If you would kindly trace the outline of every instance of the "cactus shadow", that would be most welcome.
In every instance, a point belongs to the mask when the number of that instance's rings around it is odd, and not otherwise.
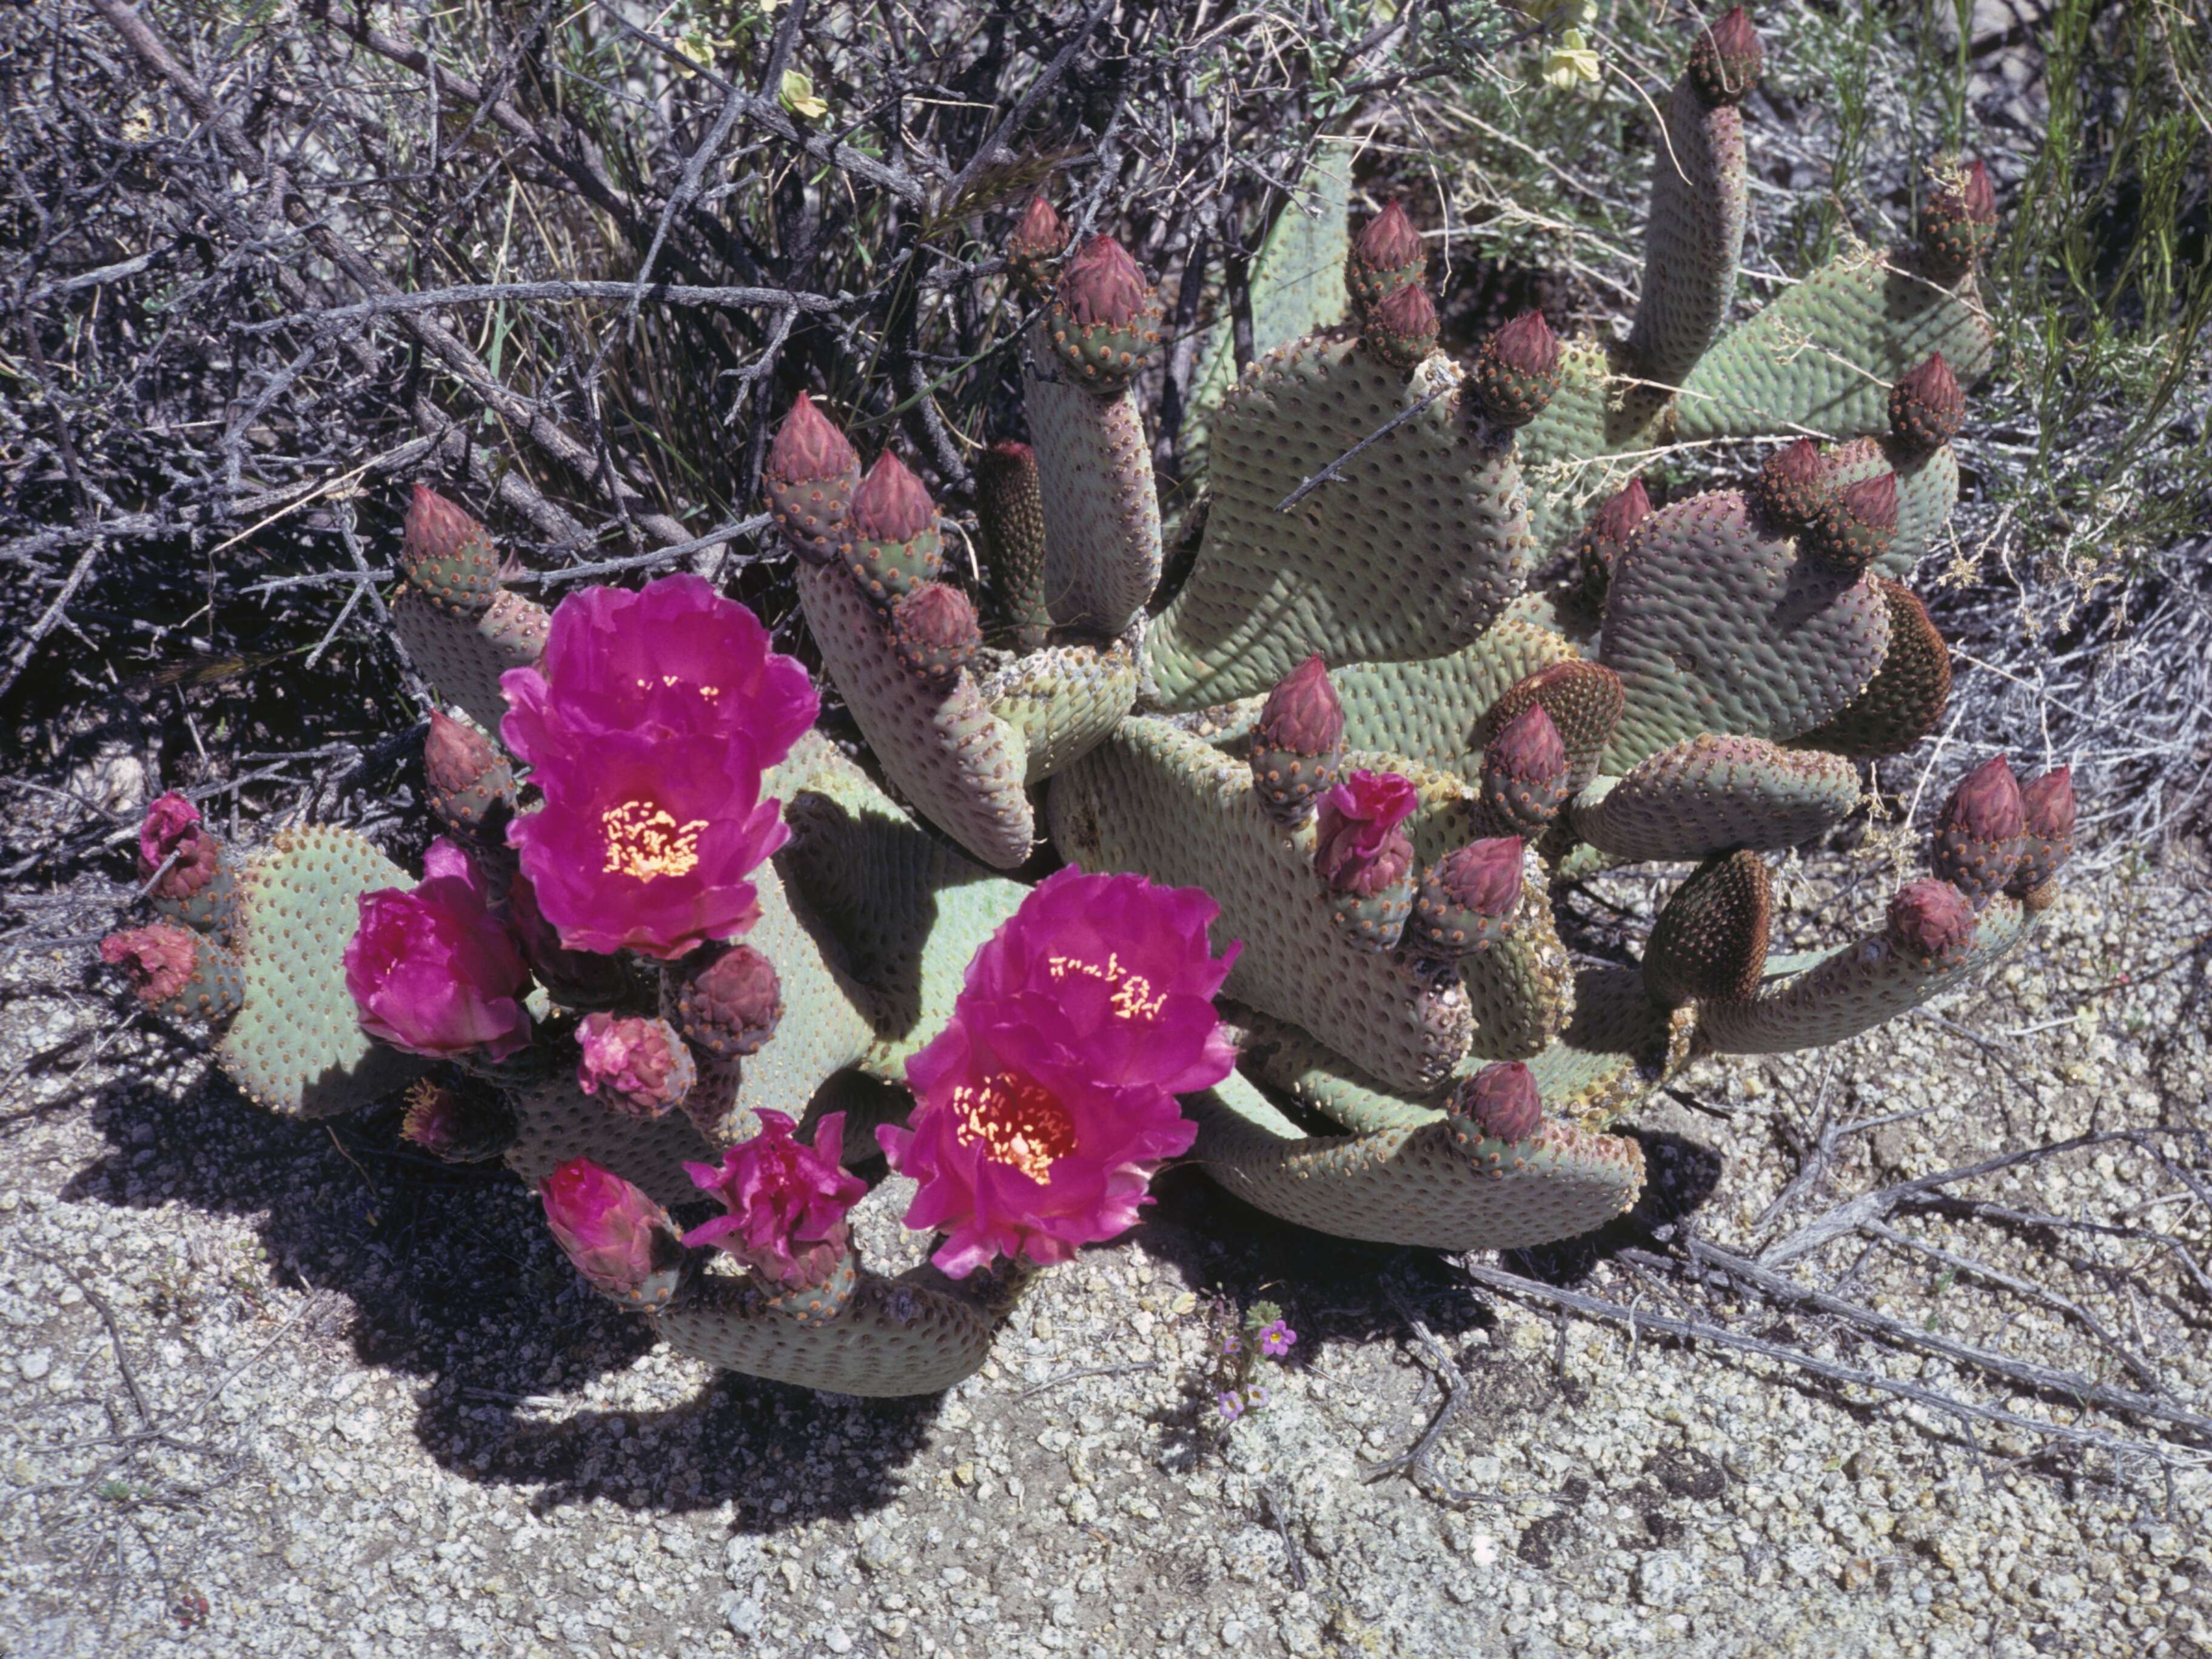
[[[1658,1249],[1709,1200],[1719,1184],[1725,1160],[1714,1148],[1676,1133],[1623,1127],[1613,1130],[1643,1146],[1647,1170],[1644,1188],[1635,1206],[1598,1230],[1552,1243],[1502,1253],[1500,1263],[1510,1271],[1560,1287],[1572,1287],[1587,1280],[1599,1264],[1627,1248]]]
[[[820,1517],[847,1518],[893,1500],[905,1466],[927,1442],[940,1398],[864,1402],[724,1373],[674,1401],[651,1326],[601,1300],[581,1284],[544,1227],[534,1196],[501,1165],[450,1166],[416,1155],[399,1139],[396,1104],[320,1122],[292,1121],[260,1110],[214,1074],[167,1092],[135,1078],[89,1091],[89,1121],[109,1146],[68,1177],[62,1195],[72,1201],[143,1210],[178,1204],[250,1222],[263,1258],[193,1259],[189,1291],[201,1306],[258,1303],[272,1283],[332,1300],[293,1340],[327,1334],[349,1344],[356,1360],[413,1382],[414,1437],[437,1465],[464,1480],[531,1488],[539,1513],[599,1498],[641,1511],[674,1513],[732,1504],[741,1529],[771,1531]]]

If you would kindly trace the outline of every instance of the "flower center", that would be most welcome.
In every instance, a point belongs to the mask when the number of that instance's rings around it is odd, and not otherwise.
[[[1127,972],[1119,963],[1118,953],[1110,952],[1103,967],[1078,957],[1055,956],[1047,959],[1050,979],[1057,982],[1073,974],[1099,980],[1114,988],[1109,1003],[1117,1016],[1126,1019],[1150,1019],[1157,1016],[1164,1004],[1164,995],[1154,995],[1150,981],[1143,976]]]
[[[601,814],[605,848],[605,873],[622,873],[639,880],[688,874],[698,864],[697,841],[708,823],[702,819],[679,824],[665,808],[632,799],[609,809]]]
[[[1057,1159],[1075,1150],[1074,1127],[1067,1113],[1054,1096],[1035,1082],[1000,1072],[986,1079],[979,1085],[959,1085],[951,1092],[951,1106],[957,1120],[956,1138],[962,1146],[982,1145],[988,1155],[1042,1184]]]

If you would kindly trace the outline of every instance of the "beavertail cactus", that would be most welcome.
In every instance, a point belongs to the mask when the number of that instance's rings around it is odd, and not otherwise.
[[[160,918],[102,946],[152,1012],[211,1034],[223,1069],[270,1110],[313,1119],[407,1093],[406,1137],[439,1158],[500,1158],[542,1194],[547,1227],[588,1282],[705,1363],[852,1395],[927,1394],[973,1375],[1030,1279],[1130,1227],[1163,1165],[1185,1158],[1251,1204],[1343,1237],[1455,1250],[1520,1248],[1596,1229],[1637,1201],[1644,1153],[1613,1126],[1700,1057],[1832,1044],[1902,1014],[2001,961],[2053,901],[2076,820],[2066,768],[2019,783],[2001,757],[1972,772],[1936,816],[1929,876],[1903,883],[1876,926],[1823,953],[1770,954],[1779,903],[1769,860],[1818,841],[1859,811],[1868,763],[1949,727],[1950,651],[1906,582],[1956,501],[1966,394],[1994,356],[1974,266],[1995,236],[1995,195],[1978,162],[1940,168],[1909,243],[1845,253],[1740,318],[1736,281],[1748,206],[1743,114],[1765,53],[1740,8],[1687,31],[1680,78],[1657,100],[1645,270],[1631,327],[1561,337],[1534,311],[1505,324],[1462,363],[1441,349],[1422,236],[1395,201],[1352,234],[1349,173],[1317,169],[1273,226],[1225,226],[1254,261],[1249,370],[1218,316],[1185,411],[1172,591],[1147,408],[1163,313],[1153,283],[1110,234],[1079,246],[1042,193],[1024,203],[1005,264],[1023,337],[973,465],[979,564],[953,567],[931,486],[887,450],[870,465],[807,395],[782,418],[762,478],[815,651],[868,750],[865,765],[815,729],[820,692],[753,613],[693,575],[571,592],[550,615],[501,583],[501,558],[474,518],[425,489],[407,508],[392,622],[439,695],[422,757],[435,840],[416,880],[355,834],[314,825],[227,849],[180,795],[155,801],[140,833],[137,874]],[[1639,953],[1632,925],[1594,939],[1554,891],[1613,865],[1672,866]],[[931,1267],[883,1277],[854,1243],[878,1157],[915,1182],[905,1223],[931,1234]],[[1670,445],[1765,444],[1756,474],[1698,494],[1656,489]]]

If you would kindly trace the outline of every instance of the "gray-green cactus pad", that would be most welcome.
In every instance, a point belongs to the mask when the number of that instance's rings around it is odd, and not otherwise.
[[[1887,605],[1869,583],[1836,574],[1798,552],[1796,543],[1755,523],[1742,495],[1730,490],[1698,495],[1656,512],[1639,527],[1612,573],[1600,659],[1620,675],[1625,704],[1604,766],[1617,775],[1660,750],[1707,732],[1785,740],[1820,726],[1850,702],[1879,669],[1888,635]]]
[[[1792,288],[1717,342],[1686,379],[1677,406],[1678,434],[1686,441],[1783,433],[1809,433],[1842,439],[1887,431],[1888,385],[1940,350],[1963,386],[1985,375],[1994,357],[1994,337],[1972,273],[1949,287],[1921,275],[1911,251],[1899,248],[1884,255],[1868,249],[1847,252]]]
[[[1578,340],[1563,345],[1560,386],[1546,408],[1517,434],[1517,455],[1528,488],[1530,532],[1538,550],[1556,550],[1586,521],[1597,505],[1625,486],[1644,463],[1632,454],[1657,443],[1662,416],[1668,406],[1662,393],[1638,385],[1636,376],[1615,368],[1607,349],[1595,341]]]
[[[1048,612],[1059,624],[1112,637],[1126,629],[1153,593],[1162,569],[1162,531],[1149,442],[1134,386],[1104,397],[1075,384],[1042,337],[1041,322],[1027,340],[1023,375],[1024,405],[1038,471],[1045,525],[1044,596]]]
[[[507,708],[498,683],[504,672],[535,664],[544,649],[550,614],[536,602],[502,588],[483,616],[471,621],[455,617],[410,586],[402,586],[391,605],[394,629],[416,666],[442,696],[462,707],[484,731],[496,734]]]
[[[1694,1016],[1686,1009],[1670,1013],[1650,999],[1637,968],[1585,968],[1577,972],[1574,1013],[1566,1028],[1540,1054],[1527,1062],[1548,1111],[1585,1121],[1609,1120],[1623,1112],[1682,1065],[1687,1057]]]
[[[351,830],[313,825],[280,832],[267,848],[247,860],[240,879],[235,938],[245,969],[245,1000],[214,1050],[222,1068],[255,1103],[282,1115],[307,1118],[328,1117],[385,1097],[426,1069],[424,1061],[373,1040],[360,1027],[356,1006],[345,982],[342,953],[358,927],[357,896],[370,890],[414,886],[404,872]]]
[[[987,865],[1010,869],[1026,860],[1035,837],[1034,817],[1023,784],[1026,763],[1020,734],[993,715],[964,670],[946,690],[935,690],[902,666],[889,645],[879,615],[842,569],[799,563],[796,573],[802,605],[824,664],[861,728],[885,775],[927,818]]]
[[[978,690],[993,714],[1021,733],[1026,758],[1024,782],[1031,785],[1065,768],[1104,738],[1136,701],[1138,674],[1134,655],[1125,640],[1105,646],[1064,643],[1020,656],[978,681]]]
[[[1456,386],[1461,371],[1439,354],[1407,375],[1391,368],[1355,337],[1316,335],[1261,362],[1228,396],[1213,434],[1212,502],[1201,548],[1188,581],[1146,635],[1145,662],[1164,707],[1188,710],[1264,691],[1315,650],[1332,663],[1405,660],[1446,654],[1477,638],[1520,591],[1531,560],[1523,496],[1510,439],[1462,410],[1460,392],[1449,389],[1285,514],[1276,508],[1287,495],[1436,389]]]
[[[1735,105],[1708,106],[1686,75],[1677,82],[1663,114],[1664,128],[1655,150],[1642,291],[1626,353],[1644,376],[1668,386],[1677,385],[1699,360],[1725,320],[1733,297],[1746,219],[1745,149],[1741,115]]]
[[[1346,1136],[1307,1136],[1240,1075],[1186,1103],[1201,1128],[1194,1153],[1209,1173],[1235,1194],[1285,1219],[1344,1237],[1452,1250],[1516,1248],[1587,1232],[1632,1206],[1644,1179],[1641,1149],[1631,1140],[1553,1121],[1528,1140],[1511,1144],[1460,1139],[1448,1120]]]
[[[1477,641],[1447,655],[1403,662],[1357,664],[1329,672],[1345,714],[1345,742],[1352,748],[1388,750],[1470,778],[1479,775],[1481,750],[1477,729],[1501,696],[1516,682],[1553,664],[1580,654],[1559,634],[1508,617],[1490,629]]]
[[[997,1322],[990,1313],[958,1296],[934,1271],[924,1268],[890,1280],[864,1273],[843,1310],[823,1324],[803,1325],[789,1316],[762,1306],[758,1291],[744,1279],[707,1274],[655,1321],[660,1334],[677,1350],[709,1364],[810,1389],[874,1398],[936,1393],[972,1375],[987,1359]]]
[[[1826,459],[1831,488],[1839,489],[1885,471],[1895,472],[1898,486],[1897,526],[1890,550],[1875,561],[1874,570],[1900,580],[1908,579],[1923,556],[1942,543],[1959,495],[1960,476],[1956,453],[1948,443],[1931,452],[1915,452],[1893,438],[1864,437],[1840,447]]]
[[[720,1151],[700,1134],[684,1111],[676,1109],[656,1118],[635,1116],[611,1108],[603,1097],[584,1095],[578,1086],[573,1059],[540,1082],[507,1093],[517,1121],[518,1136],[503,1155],[509,1167],[532,1187],[562,1164],[578,1157],[586,1158],[634,1183],[664,1206],[699,1200],[702,1193],[682,1168],[685,1161],[717,1164]]]
[[[1770,981],[1756,997],[1741,1003],[1712,1003],[1701,1010],[1699,1037],[1720,1052],[1747,1054],[1779,1053],[1834,1044],[1898,1017],[1997,962],[2024,939],[2031,923],[2020,901],[2000,895],[1979,912],[1973,943],[1953,965],[1920,966],[1902,957],[1879,932],[1836,951],[1791,978]]]
[[[1470,1052],[1482,1060],[1529,1060],[1543,1050],[1567,1022],[1574,1009],[1575,983],[1571,960],[1558,934],[1551,909],[1543,863],[1534,846],[1523,847],[1523,887],[1513,930],[1506,939],[1461,959],[1461,977],[1475,1024]]]
[[[1847,758],[1824,751],[1784,750],[1762,739],[1707,733],[1646,758],[1623,779],[1601,778],[1575,800],[1571,815],[1577,834],[1604,851],[1631,860],[1691,860],[1732,848],[1779,850],[1801,844],[1846,817],[1862,794],[1856,769]]]
[[[1390,956],[1358,950],[1340,935],[1329,915],[1331,892],[1312,869],[1313,823],[1286,830],[1271,818],[1255,795],[1249,767],[1158,719],[1135,716],[1052,784],[1048,801],[1052,836],[1064,855],[1087,870],[1137,871],[1167,884],[1202,886],[1223,908],[1212,931],[1217,945],[1241,939],[1244,947],[1224,994],[1297,1024],[1388,1085],[1419,1093],[1447,1078],[1468,1047],[1471,1024],[1464,991],[1423,989]]]

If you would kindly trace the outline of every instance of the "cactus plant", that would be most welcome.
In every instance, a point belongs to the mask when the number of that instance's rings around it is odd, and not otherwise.
[[[433,715],[424,763],[441,838],[416,884],[346,831],[289,830],[241,861],[175,797],[155,804],[139,857],[163,921],[109,942],[153,1006],[216,1030],[222,1062],[272,1110],[320,1116],[416,1084],[405,1132],[440,1157],[501,1156],[542,1192],[549,1224],[588,1282],[708,1362],[852,1394],[928,1391],[973,1371],[1030,1274],[1130,1225],[1162,1161],[1184,1154],[1262,1209],[1350,1237],[1461,1249],[1528,1245],[1594,1228],[1634,1202],[1642,1154],[1613,1125],[1696,1056],[1834,1042],[1920,1003],[2013,949],[2051,899],[2075,821],[2064,770],[2020,784],[1999,758],[1962,783],[1936,823],[1932,875],[1899,890],[1881,930],[1823,956],[1770,957],[1771,854],[1814,839],[1858,806],[1863,762],[1917,743],[1944,712],[1948,657],[1905,576],[1952,506],[1963,391],[1990,357],[1972,272],[1995,217],[1978,165],[1939,180],[1913,248],[1844,258],[1730,327],[1745,209],[1741,98],[1760,71],[1759,37],[1740,9],[1699,33],[1668,105],[1641,304],[1625,340],[1559,339],[1536,313],[1508,322],[1464,366],[1438,349],[1420,236],[1397,203],[1350,237],[1340,175],[1268,246],[1302,260],[1276,310],[1301,320],[1239,380],[1200,376],[1194,559],[1169,593],[1141,389],[1160,334],[1157,290],[1109,235],[1080,246],[1039,195],[1009,239],[1010,285],[1033,307],[1020,372],[1030,440],[992,446],[976,467],[985,609],[960,586],[928,489],[889,448],[871,463],[803,396],[770,449],[764,482],[816,647],[874,758],[869,770],[812,731],[816,691],[751,615],[692,576],[571,595],[552,616],[505,588],[483,529],[427,489],[410,509],[395,623],[438,690],[474,722]],[[1578,963],[1559,933],[1550,890],[1582,871],[1638,860],[1695,866],[1659,912],[1637,966]],[[865,1187],[845,1166],[878,1149],[920,1185],[906,1221],[940,1235],[931,1265],[887,1279],[860,1263],[845,1216]],[[1755,478],[1658,506],[1626,459],[1672,436],[1784,435]],[[1003,875],[1037,858],[1041,830],[1062,867],[1033,888]]]

